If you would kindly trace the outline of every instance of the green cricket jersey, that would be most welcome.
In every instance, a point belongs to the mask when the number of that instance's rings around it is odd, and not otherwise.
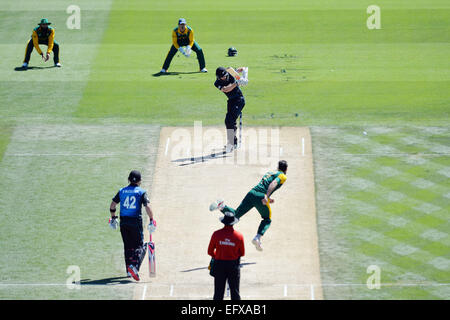
[[[172,36],[173,44],[177,50],[180,46],[185,46],[189,45],[191,48],[194,44],[194,33],[193,29],[189,26],[186,26],[185,31],[181,32],[177,26],[172,32]]]
[[[54,45],[55,29],[51,27],[48,27],[45,31],[42,27],[37,27],[33,29],[32,36],[33,45],[39,54],[43,54],[39,46],[39,44],[45,44],[48,46],[47,53],[48,53],[52,52]]]
[[[48,27],[48,28],[44,30],[44,29],[38,26],[39,27],[37,27],[33,29],[33,33],[37,33],[36,34],[38,38],[39,42],[44,43],[44,42],[48,42],[49,38],[53,37],[54,39],[54,30],[52,27]]]
[[[287,178],[285,174],[281,171],[276,171],[278,172],[269,172],[264,175],[258,185],[253,188],[252,190],[266,194],[269,186],[274,180],[276,180],[278,184],[277,185],[273,192],[274,192],[278,189],[283,185]]]

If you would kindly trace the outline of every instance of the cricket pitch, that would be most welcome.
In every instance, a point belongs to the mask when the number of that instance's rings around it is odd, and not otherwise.
[[[316,219],[313,164],[310,131],[304,127],[246,127],[243,134],[244,140],[241,148],[231,153],[223,154],[211,152],[213,144],[220,148],[225,141],[220,141],[220,135],[225,136],[225,129],[221,127],[198,128],[194,127],[166,127],[161,129],[157,159],[151,186],[144,186],[149,190],[152,208],[158,225],[153,237],[156,247],[156,278],[150,278],[148,274],[148,258],[143,264],[140,271],[141,279],[134,292],[134,299],[213,299],[214,281],[207,268],[210,258],[206,253],[211,235],[214,231],[223,227],[219,220],[221,213],[217,211],[209,212],[209,204],[218,198],[224,199],[227,205],[236,208],[249,190],[257,184],[265,172],[275,170],[278,159],[288,160],[287,182],[271,197],[276,201],[272,204],[272,224],[262,239],[263,252],[257,251],[251,242],[261,219],[255,208],[243,216],[234,228],[244,234],[246,254],[241,259],[241,270],[240,293],[242,299],[322,299]]]

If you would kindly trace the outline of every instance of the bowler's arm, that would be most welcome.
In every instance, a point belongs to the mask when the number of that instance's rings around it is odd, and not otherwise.
[[[275,178],[275,180],[271,182],[268,188],[267,192],[265,196],[266,201],[270,200],[270,202],[274,202],[272,201],[274,200],[270,199],[270,196],[278,185],[278,182]]]
[[[264,205],[266,205],[268,203],[272,203],[275,201],[272,199],[270,199],[270,196],[278,185],[278,182],[276,178],[274,181],[272,181],[268,188],[267,193],[263,196],[265,197],[261,200],[263,204]]]

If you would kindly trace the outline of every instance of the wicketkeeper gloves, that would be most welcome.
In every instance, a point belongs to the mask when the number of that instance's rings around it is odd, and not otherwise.
[[[186,49],[185,54],[186,52],[185,56],[188,57],[190,56],[191,52],[191,48],[188,44],[186,47]]]
[[[191,47],[189,46],[186,47],[186,50],[185,48],[180,46],[178,50],[179,50],[180,54],[181,52],[185,57],[189,57],[191,52]]]

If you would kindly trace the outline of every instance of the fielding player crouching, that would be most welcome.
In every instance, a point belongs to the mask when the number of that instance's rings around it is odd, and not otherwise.
[[[61,67],[59,60],[59,44],[54,40],[55,36],[55,29],[48,26],[52,23],[45,18],[40,20],[39,27],[33,28],[32,36],[27,44],[25,56],[22,68],[27,68],[30,60],[32,52],[34,48],[41,56],[45,63],[50,59],[50,53],[53,51],[54,56],[53,57],[55,67]],[[45,55],[41,50],[38,44],[47,45],[47,51]]]
[[[178,22],[178,26],[172,32],[172,44],[161,69],[160,73],[167,73],[167,71],[173,58],[177,52],[177,51],[181,52],[184,56],[189,57],[192,51],[196,52],[197,58],[199,65],[200,72],[206,73],[208,71],[205,67],[205,60],[202,48],[199,45],[194,39],[194,32],[192,28],[186,24],[186,20],[184,18],[180,18]]]

